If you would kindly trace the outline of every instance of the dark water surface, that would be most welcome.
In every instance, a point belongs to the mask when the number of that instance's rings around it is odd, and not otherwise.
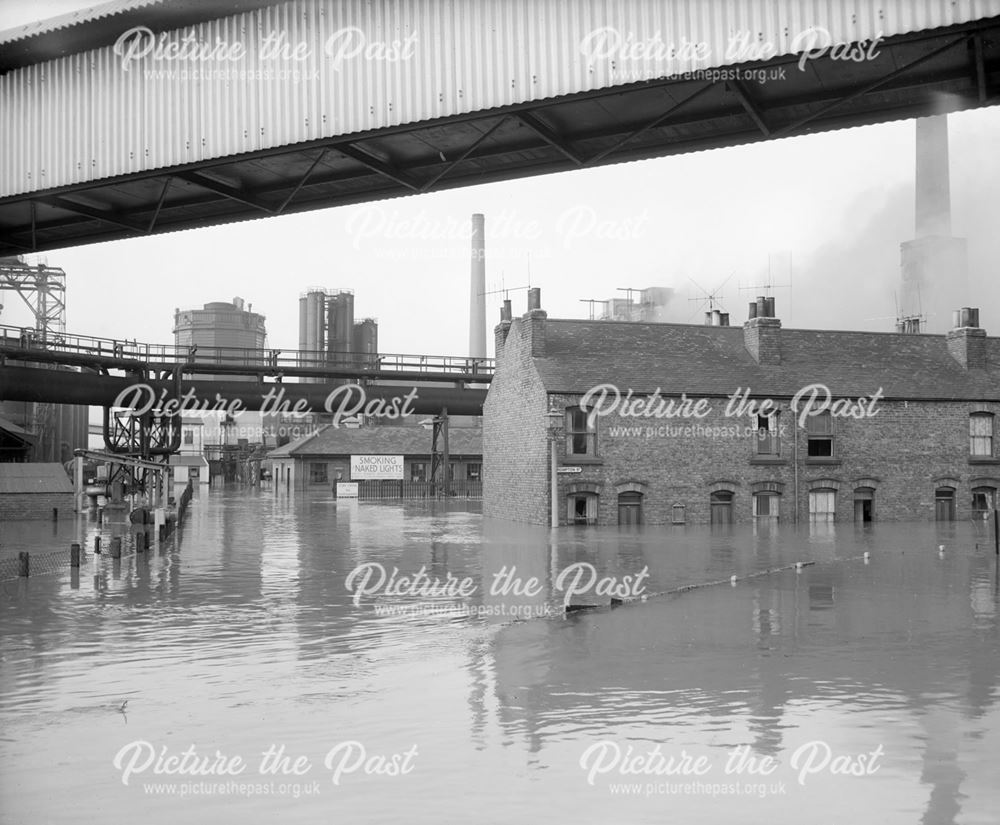
[[[1000,649],[996,568],[991,541],[982,525],[886,524],[862,531],[852,524],[745,528],[562,529],[558,532],[484,520],[473,505],[337,503],[329,499],[230,490],[195,499],[176,546],[120,560],[89,555],[78,577],[67,570],[0,584],[0,820],[12,823],[336,822],[799,823],[997,823],[1000,819]],[[646,595],[713,580],[719,584],[562,617],[558,575],[580,561],[619,584],[642,573]],[[344,579],[368,561],[441,580],[470,577],[476,590],[465,599],[372,593],[355,605]],[[0,529],[0,543],[23,542],[33,552],[53,540],[51,524]],[[281,748],[302,775],[261,774],[262,753]],[[541,586],[536,596],[488,592],[503,572]],[[246,763],[237,776],[218,775],[217,753]],[[729,578],[799,563],[816,563],[731,582]],[[183,772],[166,760],[194,747]],[[589,593],[572,600],[608,604],[609,597]],[[552,616],[512,622],[511,612],[545,614]]]

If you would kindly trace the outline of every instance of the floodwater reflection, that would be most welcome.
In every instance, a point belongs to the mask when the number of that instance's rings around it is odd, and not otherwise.
[[[176,546],[114,560],[90,556],[81,570],[1,584],[2,821],[79,821],[81,800],[109,821],[173,822],[182,817],[235,823],[273,815],[302,823],[348,815],[358,821],[520,821],[546,813],[577,822],[746,821],[800,822],[804,804],[832,821],[989,822],[1000,805],[994,774],[1000,747],[996,562],[982,524],[786,525],[550,530],[484,520],[472,504],[357,504],[299,495],[214,491],[195,500]],[[134,775],[126,786],[112,760],[122,748],[139,739],[174,754],[194,744],[199,753],[241,754],[250,766],[243,778],[259,781],[260,755],[273,745],[309,759],[309,772],[269,789],[206,791],[186,776]],[[592,565],[596,576],[614,579],[646,573],[647,594],[718,582],[625,605],[562,614],[559,575],[573,564]],[[377,562],[400,576],[469,577],[477,586],[461,610],[453,599],[377,594],[355,601],[344,580],[357,565]],[[615,765],[589,774],[587,749],[644,755],[657,747],[663,756],[702,755],[712,770],[702,778],[635,773]],[[391,777],[359,768],[333,783],[324,758],[337,744],[353,741],[369,755],[398,755],[416,745],[411,771]],[[846,777],[822,768],[799,779],[803,758],[817,741],[846,766],[881,749],[874,773]],[[773,773],[725,772],[735,751],[747,765],[774,759]],[[607,605],[611,599],[588,595],[572,601]],[[89,548],[95,525],[85,524]]]

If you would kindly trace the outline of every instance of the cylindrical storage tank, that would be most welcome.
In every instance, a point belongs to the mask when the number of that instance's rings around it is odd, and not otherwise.
[[[352,292],[343,291],[327,297],[327,334],[324,349],[331,357],[327,360],[342,365],[347,365],[351,363],[351,359],[346,356],[354,350],[354,297]]]
[[[299,303],[299,347],[300,352],[307,349],[307,339],[306,335],[307,317],[307,297],[301,296]]]
[[[361,365],[366,366],[373,366],[378,352],[378,328],[377,323],[374,319],[368,318],[354,324],[352,349],[356,353]]]

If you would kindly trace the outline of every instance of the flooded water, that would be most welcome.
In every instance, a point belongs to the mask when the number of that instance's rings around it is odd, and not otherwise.
[[[255,821],[449,822],[698,823],[996,823],[1000,804],[1000,641],[995,557],[986,529],[974,524],[732,528],[563,529],[558,532],[483,520],[475,505],[365,504],[233,490],[208,493],[193,501],[178,544],[118,561],[89,555],[78,576],[69,570],[0,584],[0,771],[3,823]],[[565,590],[578,572],[596,583],[569,603],[609,605],[612,592],[638,600],[564,614]],[[53,542],[53,527],[42,524],[33,538],[0,527],[0,544]],[[422,591],[412,580],[427,581],[465,586],[463,595]],[[395,577],[393,593],[377,585],[377,563]]]

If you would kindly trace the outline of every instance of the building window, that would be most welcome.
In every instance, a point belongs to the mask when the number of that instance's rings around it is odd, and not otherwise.
[[[756,441],[756,455],[779,457],[780,451],[778,432],[778,413],[774,412],[769,415],[755,415]]]
[[[970,416],[969,423],[970,445],[970,455],[977,457],[984,457],[989,458],[993,456],[993,440],[994,416],[990,413],[975,413]]]
[[[834,453],[832,422],[832,416],[828,410],[807,418],[806,426],[808,442],[807,447],[807,457],[833,457]]]
[[[634,526],[642,523],[642,504],[643,496],[641,492],[623,492],[618,495],[618,522],[620,526]]]
[[[779,512],[779,498],[776,494],[769,492],[762,492],[753,495],[754,507],[754,517],[765,519],[777,519]]]
[[[874,521],[874,489],[870,487],[860,487],[855,489],[854,494],[854,520],[858,523],[869,523]]]
[[[940,487],[935,490],[935,519],[938,521],[955,521],[955,492],[954,488],[948,487]]]
[[[731,524],[733,520],[732,510],[733,508],[733,494],[731,491],[721,490],[710,493],[710,524]]]
[[[481,463],[469,463],[466,467],[466,475],[467,481],[473,482],[477,482],[481,480],[482,472],[482,467]]]
[[[989,487],[977,487],[972,489],[972,517],[977,520],[981,520],[989,517],[989,515],[996,506],[996,489]]]
[[[597,456],[597,416],[595,411],[586,412],[578,407],[566,410],[566,451],[568,456]]]
[[[416,481],[423,482],[427,480],[427,471],[426,464],[422,462],[415,462],[410,465],[410,481]]]
[[[327,483],[328,479],[328,468],[326,463],[310,463],[310,483]]]
[[[811,521],[830,521],[834,520],[836,511],[836,491],[828,488],[822,488],[809,492],[809,516]]]
[[[194,445],[194,433],[192,429],[185,429],[183,432],[183,441],[184,445]]]
[[[568,509],[567,520],[569,524],[588,525],[597,525],[598,497],[595,493],[574,493],[569,496],[567,500]]]

